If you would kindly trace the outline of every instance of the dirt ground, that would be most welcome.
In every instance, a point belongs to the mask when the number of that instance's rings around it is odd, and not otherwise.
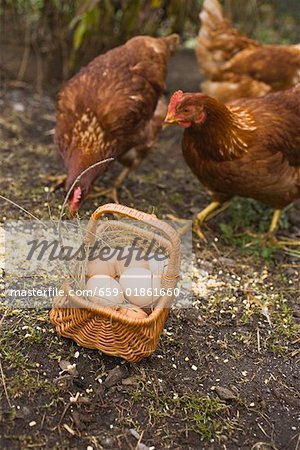
[[[156,352],[135,366],[97,351],[81,348],[71,341],[57,336],[45,310],[14,310],[1,307],[0,365],[0,448],[9,450],[20,449],[136,449],[140,450],[155,449],[279,449],[300,450],[300,309],[299,282],[300,260],[299,248],[269,244],[252,234],[266,229],[271,214],[270,210],[254,202],[237,199],[230,208],[204,226],[208,244],[193,240],[194,268],[190,275],[192,282],[191,295],[193,307],[187,310],[172,310]],[[10,84],[0,98],[1,159],[0,192],[41,219],[58,218],[64,191],[48,192],[51,185],[39,176],[60,174],[64,169],[52,145],[52,131],[55,123],[53,95],[36,96],[29,86],[17,87]],[[189,219],[208,202],[209,196],[191,174],[182,157],[180,147],[181,132],[172,126],[163,133],[148,159],[126,182],[120,193],[122,203],[149,212],[155,212],[161,219],[170,214]],[[187,71],[190,56],[175,60],[176,76],[169,78],[169,91],[180,88],[197,90],[198,73],[193,61]],[[286,212],[281,223],[280,236],[300,239],[300,205],[296,204]],[[24,213],[0,199],[0,221],[26,218]],[[86,218],[105,198],[85,202],[81,215]],[[98,185],[110,185],[121,168],[116,164]]]

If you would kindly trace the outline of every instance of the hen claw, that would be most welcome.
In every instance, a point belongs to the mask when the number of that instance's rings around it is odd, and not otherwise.
[[[298,240],[293,240],[288,238],[282,237],[278,239],[277,240],[277,244],[280,246],[300,246],[300,239]]]
[[[208,242],[206,237],[201,228],[201,224],[198,219],[193,220],[192,231],[196,234],[198,238],[206,243]]]

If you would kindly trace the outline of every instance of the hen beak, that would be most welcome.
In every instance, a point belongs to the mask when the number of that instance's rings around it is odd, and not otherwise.
[[[163,124],[162,128],[164,129],[170,125],[171,125],[175,123],[176,123],[176,122],[175,118],[170,115],[167,115],[163,123]]]

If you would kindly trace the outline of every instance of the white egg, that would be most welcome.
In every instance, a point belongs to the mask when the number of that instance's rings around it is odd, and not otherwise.
[[[117,253],[117,249],[111,248],[107,248],[107,250],[100,251],[97,259],[92,260],[87,262],[87,268],[86,273],[87,277],[91,277],[95,275],[107,275],[113,277],[117,275],[116,271]]]
[[[149,269],[149,264],[148,260],[144,259],[145,257],[145,252],[141,249],[134,247],[127,246],[119,250],[118,255],[117,253],[116,270],[119,277],[126,269],[132,268],[142,268]]]
[[[105,275],[97,275],[88,279],[86,284],[86,288],[89,297],[96,297],[99,302],[104,306],[111,306],[113,307],[119,304],[121,304],[125,301],[120,284],[113,278],[109,276]]]
[[[149,256],[149,267],[150,271],[157,275],[162,276],[160,275],[165,274],[168,266],[169,260],[168,258],[161,254],[151,253]]]
[[[150,270],[142,268],[130,268],[123,272],[119,280],[124,296],[133,304],[140,307],[147,306],[154,303],[160,296],[161,278],[150,271]]]

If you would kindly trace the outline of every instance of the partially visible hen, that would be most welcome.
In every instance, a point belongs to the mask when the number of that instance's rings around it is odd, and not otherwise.
[[[218,0],[205,0],[200,15],[201,25],[198,37],[196,52],[200,67],[207,81],[202,85],[203,92],[216,97],[221,101],[227,101],[242,97],[253,97],[265,95],[266,93],[289,88],[300,82],[300,45],[264,45],[243,35],[237,30],[232,28],[228,20],[224,18],[223,10]]]
[[[161,38],[154,38],[146,36],[137,36],[120,46],[96,58],[65,84],[58,96],[57,109],[57,121],[55,133],[55,142],[64,162],[67,172],[66,190],[69,190],[78,176],[90,166],[107,158],[122,159],[128,167],[118,180],[119,185],[130,168],[135,167],[150,149],[160,129],[165,115],[166,107],[163,98],[168,61],[180,40],[176,34]],[[103,164],[89,170],[77,181],[70,196],[69,209],[72,214],[76,212],[90,190],[91,185],[96,178],[102,175],[109,165]],[[137,158],[131,159],[125,155],[132,148]]]
[[[171,98],[165,123],[178,123],[184,130],[182,148],[184,156],[188,164],[201,183],[209,189],[212,194],[212,203],[196,216],[200,226],[209,215],[235,196],[248,197],[262,202],[275,209],[269,233],[274,233],[277,228],[281,210],[300,197],[300,84],[293,88],[254,99],[241,99],[231,102],[226,105],[202,93],[184,93],[178,90]]]
[[[249,98],[262,96],[267,94],[271,91],[271,87],[265,83],[255,80],[247,76],[232,74],[227,74],[222,81],[217,81],[207,80],[201,83],[201,91],[212,97],[214,97],[225,103],[230,101],[236,98],[249,97]]]

